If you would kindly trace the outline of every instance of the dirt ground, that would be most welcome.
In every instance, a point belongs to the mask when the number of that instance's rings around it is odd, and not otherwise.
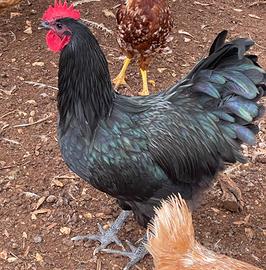
[[[23,0],[20,6],[7,9],[0,16],[1,36],[7,40],[0,39],[0,177],[0,266],[1,270],[32,269],[60,270],[67,269],[122,269],[128,260],[119,256],[100,254],[94,257],[92,253],[98,242],[84,242],[74,243],[69,239],[78,234],[97,233],[97,221],[107,227],[118,214],[119,209],[114,200],[92,188],[68,170],[60,155],[56,135],[56,90],[50,87],[37,88],[26,81],[38,82],[57,87],[58,55],[48,51],[45,42],[45,32],[38,28],[42,14],[50,1],[46,0],[34,1],[30,4]],[[266,122],[265,118],[260,121],[261,130],[256,147],[243,148],[250,161],[246,164],[234,166],[228,175],[241,187],[245,204],[244,210],[239,213],[226,211],[223,207],[220,188],[217,184],[206,194],[201,205],[193,215],[197,238],[202,244],[211,249],[266,269],[266,216],[265,189],[266,167]],[[158,56],[151,66],[149,79],[156,80],[156,88],[150,88],[154,91],[168,87],[185,74],[208,50],[208,46],[218,32],[228,28],[231,37],[241,36],[254,38],[256,45],[252,51],[258,55],[260,64],[266,69],[266,32],[265,28],[266,8],[265,3],[241,0],[228,0],[214,1],[210,0],[192,1],[172,0],[170,3],[175,22],[173,33],[174,39],[171,45],[173,52],[167,56]],[[83,17],[98,24],[103,23],[108,30],[115,31],[116,24],[113,16],[118,0],[99,0],[79,5]],[[112,77],[118,73],[122,63],[121,54],[113,34],[107,35],[104,30],[92,28],[107,56]],[[121,232],[120,238],[136,242],[145,231],[131,218]],[[128,83],[131,87],[126,93],[135,94],[140,90],[141,83],[137,67],[134,63],[128,71]],[[153,269],[152,257],[148,256],[138,265],[138,269]]]

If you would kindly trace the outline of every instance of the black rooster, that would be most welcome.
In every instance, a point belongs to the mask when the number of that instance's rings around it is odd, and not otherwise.
[[[46,40],[51,50],[60,51],[58,107],[60,117],[58,127],[58,137],[63,158],[67,165],[82,178],[98,189],[118,199],[119,205],[125,210],[132,210],[137,220],[141,225],[146,226],[154,214],[154,206],[158,206],[162,198],[179,193],[188,201],[192,201],[205,188],[209,186],[217,173],[223,169],[224,162],[234,163],[238,161],[244,162],[240,147],[241,143],[254,144],[258,127],[252,122],[262,115],[263,107],[256,102],[264,95],[266,79],[265,71],[257,65],[257,56],[244,54],[254,43],[248,39],[237,39],[225,44],[226,30],[219,34],[211,47],[209,56],[201,60],[185,78],[167,90],[158,94],[145,97],[131,97],[120,95],[113,90],[106,59],[97,41],[91,32],[79,20],[79,14],[72,6],[68,7],[59,2],[45,12],[43,19],[43,26],[49,29]],[[93,239],[101,241],[101,246],[96,250],[101,250],[113,241],[121,245],[115,234],[121,226],[129,211],[124,211],[110,229],[106,232],[100,227],[101,234],[94,236],[77,237],[74,239]],[[136,249],[131,246],[132,252],[120,252],[130,257],[131,261],[125,269],[127,269],[145,255],[143,245]]]

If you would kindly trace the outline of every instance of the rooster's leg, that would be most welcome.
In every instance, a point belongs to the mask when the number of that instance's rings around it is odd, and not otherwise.
[[[131,211],[125,211],[123,210],[115,221],[110,228],[106,231],[104,230],[100,224],[98,224],[98,226],[100,233],[95,235],[91,235],[79,236],[73,237],[71,240],[75,241],[80,240],[94,240],[98,241],[102,244],[101,245],[95,249],[93,253],[94,255],[100,251],[105,248],[111,243],[115,243],[120,246],[123,247],[123,246],[120,240],[118,239],[117,234],[120,229],[129,215]]]
[[[127,84],[125,80],[126,76],[126,72],[127,68],[131,61],[131,58],[127,57],[126,56],[126,60],[125,58],[123,66],[120,72],[114,80],[113,78],[113,83],[115,84],[115,88],[117,88],[121,85],[127,85]]]
[[[123,256],[129,257],[130,261],[129,262],[123,269],[123,270],[127,270],[131,269],[131,267],[135,266],[138,262],[144,258],[148,253],[147,249],[145,248],[145,244],[147,241],[147,236],[146,233],[142,241],[138,247],[136,247],[129,242],[127,240],[127,243],[131,251],[124,251],[108,249],[103,249],[102,251],[107,253],[116,254]]]

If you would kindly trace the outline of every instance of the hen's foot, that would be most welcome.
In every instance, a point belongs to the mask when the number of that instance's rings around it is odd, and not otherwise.
[[[156,82],[153,80],[148,80],[148,84],[149,82],[154,88],[156,86]]]
[[[114,80],[113,78],[113,82],[115,86],[115,89],[118,89],[120,85],[125,85],[123,86],[129,87],[126,81],[125,80],[125,76],[120,76],[118,75]]]
[[[98,241],[102,244],[101,245],[95,249],[93,253],[94,255],[105,248],[111,243],[115,243],[120,246],[123,247],[123,246],[120,240],[118,239],[117,234],[120,229],[129,215],[131,211],[122,211],[118,217],[109,229],[105,231],[101,225],[97,223],[100,233],[95,235],[76,236],[70,239],[74,241],[83,240],[93,240]]]
[[[112,254],[117,254],[119,255],[128,257],[130,260],[128,264],[122,269],[125,270],[129,270],[145,257],[148,253],[147,249],[146,249],[144,244],[145,242],[146,244],[147,238],[146,234],[141,243],[138,247],[136,247],[129,242],[127,240],[127,243],[131,251],[124,251],[109,249],[104,249],[101,251]]]
[[[126,72],[127,68],[131,61],[131,59],[127,57],[126,56],[126,60],[125,58],[123,66],[120,72],[114,80],[113,78],[113,82],[115,86],[115,90],[116,89],[121,85],[124,85],[128,87],[128,85],[125,80],[126,76]]]
[[[235,212],[243,210],[244,204],[241,191],[237,184],[226,175],[224,173],[224,175],[220,177],[219,182],[222,192],[222,199],[224,208],[231,211]]]

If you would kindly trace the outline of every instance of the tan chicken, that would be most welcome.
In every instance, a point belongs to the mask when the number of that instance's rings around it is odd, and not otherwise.
[[[126,79],[126,70],[131,61],[135,56],[139,55],[139,65],[143,83],[143,88],[139,95],[149,95],[147,76],[147,70],[152,57],[154,54],[167,49],[167,44],[171,39],[169,36],[173,23],[167,0],[126,0],[119,8],[116,16],[118,27],[118,43],[126,57],[122,70],[113,81],[116,88],[122,84],[126,84],[125,77]]]
[[[192,222],[192,217],[185,201],[180,197],[175,196],[166,201],[163,202],[161,208],[156,210],[156,215],[152,225],[149,226],[148,235],[148,243],[147,248],[153,257],[155,266],[155,270],[262,270],[262,269],[224,255],[214,253],[214,252],[204,247],[195,240],[194,230]]]
[[[0,0],[0,12],[2,12],[5,8],[16,5],[20,2],[22,1],[20,0]]]

